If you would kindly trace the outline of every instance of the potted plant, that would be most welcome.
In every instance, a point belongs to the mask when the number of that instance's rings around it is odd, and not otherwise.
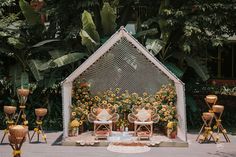
[[[177,122],[175,121],[169,121],[167,125],[167,135],[168,137],[173,139],[176,138],[177,134]]]

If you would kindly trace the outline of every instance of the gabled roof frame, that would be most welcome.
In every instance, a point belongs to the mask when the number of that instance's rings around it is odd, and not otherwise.
[[[72,104],[71,99],[72,99],[71,95],[72,93],[73,81],[81,74],[92,65],[102,56],[106,53],[107,53],[109,49],[123,37],[124,37],[136,47],[142,54],[158,68],[174,82],[175,84],[177,96],[177,103],[176,105],[178,117],[178,130],[177,135],[181,140],[186,141],[187,141],[187,132],[186,115],[185,92],[185,86],[183,82],[178,78],[169,70],[153,55],[144,47],[130,34],[126,31],[124,27],[122,27],[113,35],[98,49],[81,65],[62,82],[62,88],[63,122],[63,136],[64,138],[68,137],[68,129],[70,117],[70,105]]]

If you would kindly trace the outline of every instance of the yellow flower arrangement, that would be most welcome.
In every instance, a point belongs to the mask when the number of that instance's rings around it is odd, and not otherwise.
[[[176,117],[177,111],[176,112],[175,102],[177,97],[174,86],[171,84],[167,84],[169,85],[163,85],[159,91],[157,92],[156,93],[154,97],[157,100],[152,103],[155,107],[156,107],[160,117],[160,122],[158,123],[162,126],[167,126],[168,122],[177,122],[177,115]]]
[[[175,105],[176,97],[175,87],[170,84],[162,86],[159,91],[152,95],[146,92],[139,94],[134,92],[130,94],[128,90],[121,90],[119,87],[113,90],[109,89],[103,92],[102,91],[93,96],[90,92],[90,84],[86,82],[81,82],[77,80],[74,84],[72,99],[73,105],[72,103],[71,120],[72,122],[76,117],[81,125],[88,121],[87,116],[90,113],[93,106],[106,105],[110,107],[114,106],[118,114],[120,114],[120,119],[124,120],[117,123],[118,126],[123,124],[128,125],[123,121],[127,118],[126,116],[131,112],[133,105],[141,105],[145,104],[146,107],[153,106],[157,109],[157,113],[160,117],[159,126],[167,126],[168,122],[177,122],[176,109]]]

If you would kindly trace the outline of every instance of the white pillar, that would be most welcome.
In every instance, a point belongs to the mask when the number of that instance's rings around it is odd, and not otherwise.
[[[178,82],[175,82],[176,91],[177,95],[177,102],[176,106],[178,119],[178,126],[177,135],[181,140],[186,141],[187,141],[187,129],[186,114],[186,110],[185,93],[185,85]]]
[[[72,105],[72,82],[65,82],[64,84],[63,82],[62,89],[62,97],[63,113],[63,138],[69,137],[68,136],[69,129],[70,115],[71,110],[70,106]]]

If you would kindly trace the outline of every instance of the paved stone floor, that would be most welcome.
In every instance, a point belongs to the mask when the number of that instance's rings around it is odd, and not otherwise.
[[[230,139],[231,139],[231,143],[222,143],[216,144],[212,143],[208,144],[200,144],[195,141],[197,134],[191,133],[188,134],[188,139],[189,147],[182,147],[184,148],[176,147],[161,147],[151,148],[150,152],[136,154],[132,154],[116,153],[108,151],[106,147],[91,147],[65,146],[61,146],[59,140],[58,140],[62,132],[53,132],[51,133],[47,133],[48,144],[41,143],[37,144],[30,144],[27,142],[23,144],[22,151],[22,157],[236,157],[236,136],[229,135]],[[11,147],[7,144],[2,144],[4,145],[0,145],[0,157],[12,157],[12,152]],[[0,138],[3,134],[3,131],[0,131]],[[7,138],[5,141],[7,142]]]

